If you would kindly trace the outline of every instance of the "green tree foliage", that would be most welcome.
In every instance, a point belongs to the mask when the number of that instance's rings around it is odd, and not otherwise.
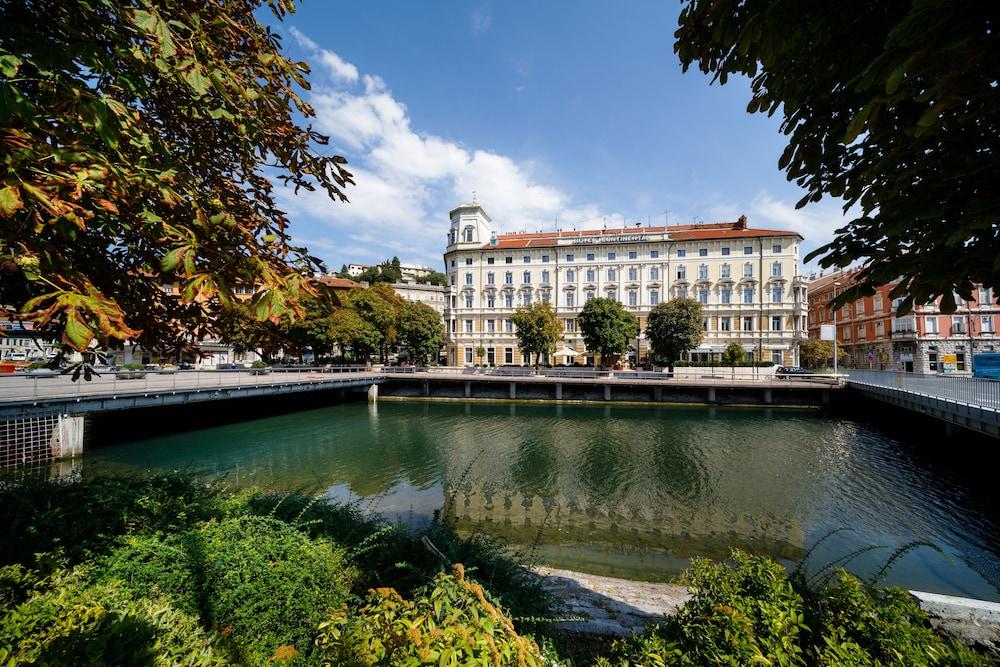
[[[402,308],[399,328],[400,340],[409,352],[412,359],[417,363],[424,364],[429,360],[434,362],[438,360],[444,339],[444,325],[441,315],[431,307],[423,303],[417,302],[404,303]]]
[[[330,664],[349,666],[385,665],[391,667],[409,665],[517,665],[541,667],[544,663],[537,645],[531,639],[518,635],[512,622],[480,585],[466,578],[463,565],[455,565],[451,574],[440,574],[411,601],[404,598],[390,587],[371,591],[365,605],[356,614],[342,608],[323,623],[319,643],[325,661]]]
[[[447,286],[447,278],[445,274],[441,272],[434,271],[427,275],[417,277],[415,281],[419,284],[427,284],[441,286]]]
[[[722,365],[731,366],[736,366],[746,362],[746,354],[743,346],[736,342],[730,342],[727,346],[722,355],[721,361]]]
[[[354,279],[372,285],[383,282],[388,283],[398,283],[402,281],[401,265],[397,256],[391,259],[366,269]]]
[[[903,313],[940,295],[942,312],[955,310],[954,291],[968,299],[975,281],[1000,289],[1000,200],[995,183],[1000,167],[1000,122],[996,94],[1000,55],[998,15],[994,3],[944,3],[933,1],[841,4],[800,0],[750,3],[739,0],[688,0],[681,13],[675,48],[686,71],[693,63],[725,85],[729,75],[740,74],[753,78],[748,112],[780,113],[789,142],[777,165],[807,192],[798,204],[799,208],[826,195],[845,200],[844,208],[858,214],[828,243],[805,258],[821,257],[822,267],[846,267],[859,260],[866,261],[856,280],[833,301],[833,308],[874,292],[876,286],[902,279],[889,296],[904,298],[897,312]]]
[[[375,329],[349,304],[334,309],[329,318],[329,336],[338,346],[343,355],[348,347],[352,350],[355,361],[364,360],[370,351],[377,350],[380,343],[381,337]]]
[[[801,342],[799,348],[800,362],[803,367],[813,369],[821,369],[832,366],[833,356],[833,341],[827,341],[815,339],[808,339]],[[838,363],[846,360],[847,354],[842,347],[838,347]]]
[[[685,298],[676,298],[658,305],[652,309],[647,321],[646,335],[654,355],[658,359],[666,360],[672,372],[674,362],[686,351],[698,347],[703,337],[702,310],[700,305],[696,300]]]
[[[638,321],[632,314],[628,313],[618,301],[608,298],[599,297],[588,300],[577,317],[577,322],[587,350],[600,354],[602,366],[606,363],[610,357],[623,354],[631,348],[632,341],[636,339],[639,333]]]
[[[0,2],[0,304],[10,304],[14,314],[60,333],[65,344],[80,351],[92,341],[133,339],[150,349],[180,345],[189,329],[211,330],[216,320],[211,304],[230,305],[237,285],[258,286],[249,311],[257,321],[299,315],[299,299],[310,290],[306,276],[320,262],[291,244],[286,216],[277,206],[268,170],[288,188],[321,190],[335,200],[347,200],[343,189],[353,181],[343,158],[318,148],[328,140],[297,121],[315,114],[299,93],[308,87],[307,66],[283,56],[278,38],[256,18],[260,0],[233,0],[184,4],[139,0]],[[294,8],[291,0],[274,0],[267,3],[278,20]],[[181,298],[165,297],[160,284],[177,281]]]
[[[551,305],[543,302],[536,302],[530,305],[517,308],[511,318],[514,324],[519,348],[530,357],[531,353],[535,355],[535,368],[538,369],[541,354],[551,354],[562,333],[562,329],[556,317],[555,312]]]
[[[381,361],[385,362],[389,346],[395,346],[399,341],[399,322],[404,302],[387,283],[378,283],[366,289],[351,291],[349,298],[350,305],[369,327],[373,348],[379,352]]]

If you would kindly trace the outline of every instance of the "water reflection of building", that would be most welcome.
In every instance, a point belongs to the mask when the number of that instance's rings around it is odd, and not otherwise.
[[[769,517],[765,519],[746,513],[724,511],[706,507],[693,508],[689,506],[657,507],[591,505],[584,499],[577,497],[524,495],[489,485],[463,484],[459,486],[445,485],[445,516],[463,532],[483,532],[523,544],[611,544],[624,547],[662,550],[683,558],[698,556],[725,558],[732,547],[740,547],[777,558],[796,560],[804,554],[802,528],[789,517]]]

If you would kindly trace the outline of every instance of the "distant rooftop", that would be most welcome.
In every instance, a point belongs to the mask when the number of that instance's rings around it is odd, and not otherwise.
[[[646,227],[642,226],[585,230],[561,231],[551,231],[532,233],[515,233],[497,234],[495,242],[484,244],[484,248],[504,249],[548,247],[578,243],[596,242],[599,237],[623,237],[620,242],[624,243],[661,240],[678,241],[716,240],[768,237],[802,237],[799,233],[786,230],[754,229],[747,226],[746,216],[741,216],[736,222]],[[608,238],[605,243],[614,243],[616,239]]]

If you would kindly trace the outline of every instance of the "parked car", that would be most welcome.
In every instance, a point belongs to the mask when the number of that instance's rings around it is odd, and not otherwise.
[[[811,375],[812,371],[803,367],[783,366],[778,366],[775,371],[775,377],[779,379],[788,379],[796,376],[807,375]]]

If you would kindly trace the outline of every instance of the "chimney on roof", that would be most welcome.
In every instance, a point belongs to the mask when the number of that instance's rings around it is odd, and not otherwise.
[[[741,215],[738,219],[737,224],[737,229],[747,229],[747,218],[745,215]]]

